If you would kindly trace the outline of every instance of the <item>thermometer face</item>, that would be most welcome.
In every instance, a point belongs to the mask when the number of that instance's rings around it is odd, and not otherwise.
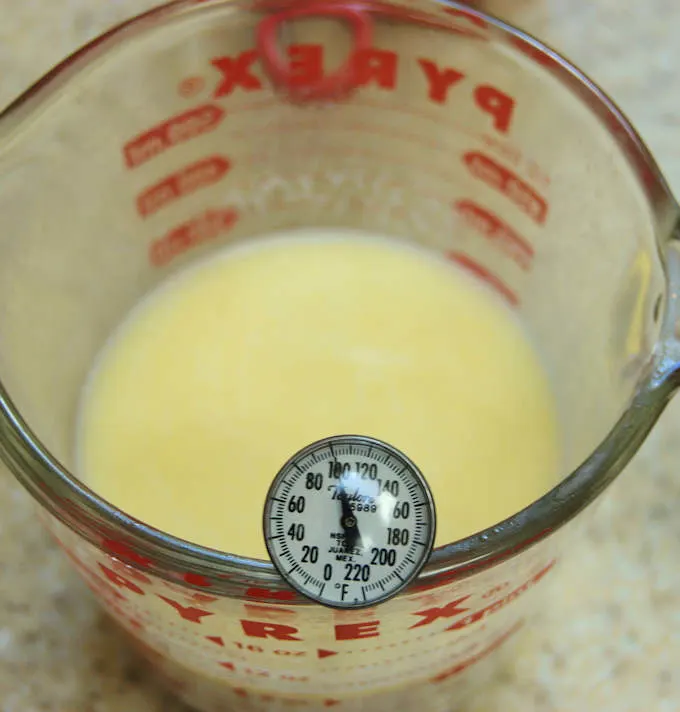
[[[321,604],[338,608],[358,608],[370,606],[393,597],[415,578],[428,559],[433,545],[435,532],[435,510],[430,490],[418,468],[403,454],[387,443],[363,436],[336,436],[313,443],[296,454],[284,465],[272,483],[265,503],[264,530],[266,545],[273,563],[285,580],[301,594]]]

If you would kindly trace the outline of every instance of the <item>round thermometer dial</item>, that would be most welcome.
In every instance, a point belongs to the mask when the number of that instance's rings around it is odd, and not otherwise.
[[[296,454],[283,466],[271,485],[266,501],[264,515],[264,532],[267,549],[275,566],[286,581],[301,594],[321,604],[338,608],[357,608],[370,606],[394,596],[414,579],[429,558],[435,537],[435,511],[431,492],[421,472],[403,453],[384,442],[363,436],[336,436],[313,443]]]

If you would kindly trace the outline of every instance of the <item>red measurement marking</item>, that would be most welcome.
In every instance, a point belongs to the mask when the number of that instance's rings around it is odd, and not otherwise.
[[[429,680],[432,682],[441,682],[462,672],[493,652],[522,627],[524,621],[520,621],[477,654],[439,674]]]
[[[498,600],[488,606],[458,620],[446,629],[448,631],[455,630],[459,630],[479,621],[495,613],[515,600],[538,582],[552,569],[554,562],[552,562],[541,570],[531,578],[515,590]]]
[[[280,590],[273,590],[262,588],[250,588],[246,590],[246,596],[251,598],[266,599],[281,600],[290,601],[298,599],[300,598],[294,591]]]
[[[463,18],[479,28],[484,29],[488,29],[488,23],[481,17],[468,10],[463,9],[445,8],[443,12],[458,19]],[[474,36],[481,38],[478,34]]]
[[[137,210],[141,217],[148,217],[181,197],[194,192],[202,188],[216,183],[224,177],[232,165],[226,158],[216,155],[187,166],[180,171],[169,176],[140,194],[137,199]]]
[[[244,611],[247,616],[267,620],[279,620],[283,618],[296,618],[297,614],[295,610],[278,606],[268,606],[248,604],[244,604]]]
[[[510,162],[517,167],[522,159],[522,151],[517,147],[504,140],[488,134],[482,134],[480,137],[486,147],[494,151],[504,159]]]
[[[117,559],[110,556],[109,555],[108,560],[114,570],[115,571],[134,580],[145,584],[149,585],[153,582],[149,577],[132,567]]]
[[[322,649],[317,649],[317,655],[319,659],[321,659],[332,656],[339,654],[335,651],[328,650]]]
[[[433,606],[437,604],[441,601],[442,597],[441,593],[433,594],[435,593],[423,593],[422,595],[412,596],[411,600],[414,604],[421,605],[426,605]]]
[[[178,86],[178,91],[179,95],[185,98],[190,98],[195,96],[202,91],[205,86],[205,80],[199,76],[191,76],[183,79]]]
[[[139,595],[145,595],[144,590],[134,582],[110,569],[101,563],[98,563],[98,565],[107,578],[115,585],[120,588],[124,588]]]
[[[412,589],[415,592],[423,592],[438,588],[443,588],[458,577],[456,574],[446,573],[448,574],[440,574],[431,578],[430,580],[413,584]]]
[[[145,626],[138,620],[133,618],[129,618],[128,621],[129,624],[132,629],[141,632],[145,630]]]
[[[506,589],[510,586],[510,582],[505,582],[499,585],[495,585],[482,595],[482,598],[486,599],[491,598],[497,595]]]
[[[109,608],[115,608],[115,601],[122,601],[127,602],[127,599],[112,587],[106,584],[95,576],[91,575],[85,578],[85,583],[92,592],[103,600]],[[83,570],[81,569],[81,575],[83,574]]]
[[[534,254],[533,247],[514,230],[491,211],[470,200],[462,200],[455,203],[455,210],[465,219],[468,224],[495,244],[523,270],[529,270]]]
[[[193,603],[203,603],[208,604],[219,600],[218,597],[200,592],[195,592],[187,590],[186,586],[173,583],[164,580],[160,582],[163,586],[177,594],[181,595],[186,601]],[[180,580],[184,581],[184,576],[178,573],[173,572],[173,576]]]
[[[137,553],[134,549],[121,541],[117,541],[114,539],[104,539],[101,543],[102,548],[124,561],[129,561],[140,566],[147,568],[153,563],[150,559]]]
[[[176,145],[186,142],[196,137],[214,130],[221,122],[225,115],[224,109],[214,104],[206,104],[182,113],[173,117],[135,137],[123,146],[123,154],[127,168],[135,168]]]
[[[597,93],[588,82],[580,77],[578,73],[574,72],[567,61],[548,48],[537,46],[530,41],[517,36],[512,38],[513,44],[530,59],[560,79],[566,87],[572,89],[582,100],[607,126],[614,134],[620,146],[632,164],[640,180],[654,201],[660,200],[665,204],[667,200],[667,192],[650,156],[646,152],[640,140],[618,110],[608,100]]]
[[[114,601],[127,601],[128,599],[109,583],[103,579],[92,569],[72,550],[62,543],[63,551],[85,581],[86,585],[97,595],[103,598],[109,606],[115,605]]]
[[[201,593],[193,593],[187,598],[194,602],[208,604],[218,601],[218,597]]]
[[[268,670],[260,669],[254,669],[246,667],[244,668],[239,668],[238,673],[243,674],[261,677],[270,677],[270,673]],[[236,667],[233,663],[224,661],[226,662],[219,662],[218,664],[224,668],[231,671],[236,672]]]
[[[192,219],[171,230],[163,237],[151,243],[149,250],[149,260],[153,265],[158,267],[166,265],[175,258],[190,249],[213,239],[230,230],[238,219],[238,213],[233,209],[210,209],[200,216]],[[184,580],[195,585],[209,588],[212,584],[202,576],[188,573],[184,575]]]
[[[496,275],[489,271],[488,269],[464,254],[456,252],[448,252],[447,257],[468,271],[476,277],[484,281],[496,290],[513,306],[517,306],[519,302],[517,295]]]
[[[557,70],[558,75],[567,71],[566,63],[557,54],[547,48],[541,48],[535,45],[530,41],[518,36],[514,36],[510,39],[512,44],[527,57],[537,64],[545,68],[552,70]]]
[[[548,209],[547,201],[537,193],[514,173],[491,158],[479,152],[469,152],[463,155],[463,160],[473,176],[484,182],[491,187],[505,195],[536,222],[541,225],[545,223]]]

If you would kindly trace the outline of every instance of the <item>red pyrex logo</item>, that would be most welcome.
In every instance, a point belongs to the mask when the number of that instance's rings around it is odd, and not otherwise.
[[[446,105],[461,97],[471,100],[487,123],[480,128],[490,127],[502,134],[508,134],[511,128],[516,102],[513,97],[498,87],[485,83],[476,83],[458,68],[444,65],[424,57],[414,59],[400,56],[394,51],[376,48],[355,51],[350,61],[355,87],[374,87],[391,92],[398,86],[401,73],[407,68],[410,74],[414,65],[421,78],[420,90],[432,102],[439,105]],[[213,93],[213,98],[218,99],[232,95],[236,91],[251,93],[263,90],[266,84],[257,49],[250,49],[235,55],[215,57],[211,61],[212,66],[219,72],[220,76]],[[285,48],[288,56],[291,86],[313,85],[323,80],[326,75],[323,44],[293,44]],[[414,92],[419,91],[417,84],[409,76],[409,81],[413,82]]]

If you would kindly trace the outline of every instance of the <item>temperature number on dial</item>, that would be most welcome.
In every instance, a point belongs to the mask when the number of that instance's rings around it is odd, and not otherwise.
[[[373,438],[352,435],[332,437],[311,444],[292,457],[275,477],[266,499],[263,524],[266,545],[274,565],[289,585],[307,597],[323,605],[340,608],[356,608],[369,606],[393,597],[415,578],[429,558],[435,535],[435,509],[431,493],[425,479],[413,462],[393,446]]]

